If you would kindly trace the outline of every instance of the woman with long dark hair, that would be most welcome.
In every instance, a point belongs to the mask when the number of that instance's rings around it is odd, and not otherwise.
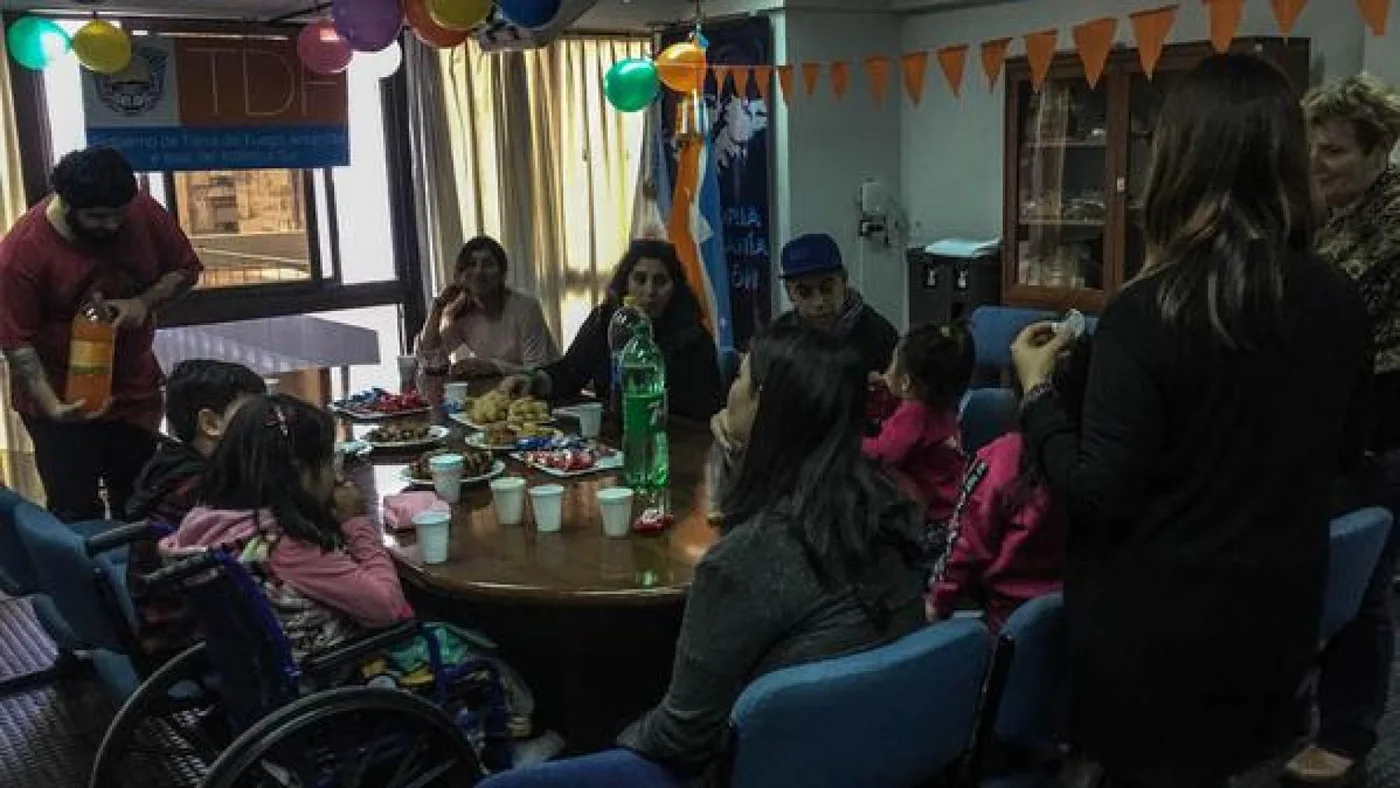
[[[539,301],[508,287],[505,280],[508,264],[505,249],[495,240],[487,236],[478,236],[466,242],[457,256],[452,281],[432,302],[417,344],[417,353],[426,376],[440,378],[498,377],[552,362],[558,358],[557,347],[545,321]]]
[[[1224,55],[1210,57],[1182,79],[1165,104],[1155,134],[1144,208],[1147,260],[1142,274],[1110,303],[1097,327],[1081,423],[1076,427],[1049,378],[1064,340],[1045,322],[1024,330],[1012,350],[1025,391],[1021,417],[1027,450],[1039,457],[1054,494],[1070,508],[1071,524],[1065,586],[1072,739],[1120,785],[1208,787],[1270,756],[1302,730],[1301,684],[1315,655],[1327,556],[1329,486],[1361,456],[1372,354],[1364,307],[1343,276],[1312,253],[1317,218],[1309,185],[1307,136],[1296,94],[1276,67],[1252,56]]]
[[[723,394],[715,341],[701,322],[701,309],[696,296],[688,284],[674,246],[666,241],[650,239],[633,240],[616,270],[604,301],[591,312],[561,360],[505,381],[501,387],[512,394],[530,391],[542,396],[566,398],[575,396],[591,383],[595,395],[606,396],[612,384],[611,355],[608,340],[609,323],[625,297],[631,297],[638,308],[645,312],[652,322],[653,336],[664,357],[670,413],[688,418],[708,420],[719,408]]]

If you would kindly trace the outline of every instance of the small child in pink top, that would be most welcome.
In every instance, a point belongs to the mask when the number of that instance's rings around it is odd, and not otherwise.
[[[1003,435],[980,449],[969,462],[950,526],[947,552],[936,563],[926,604],[931,621],[949,617],[958,603],[970,601],[985,610],[988,627],[997,632],[1010,614],[1024,602],[1060,589],[1069,524],[1064,510],[1055,503],[1037,458],[1024,452],[1022,434],[1015,432]],[[1072,418],[1078,420],[1087,379],[1090,350],[1089,337],[1077,339],[1062,353],[1051,379]]]
[[[958,405],[970,381],[974,363],[974,343],[966,324],[960,321],[945,325],[925,324],[912,328],[899,344],[883,380],[889,391],[901,401],[891,416],[881,424],[878,434],[863,441],[864,454],[880,463],[891,477],[926,508],[925,521],[936,524],[947,520],[952,514],[965,464],[958,423]]]

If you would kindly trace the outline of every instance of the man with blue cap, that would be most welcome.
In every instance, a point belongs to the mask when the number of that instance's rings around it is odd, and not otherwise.
[[[831,235],[816,233],[793,238],[783,248],[781,256],[781,276],[793,309],[777,318],[777,325],[798,324],[826,331],[851,340],[856,345],[870,372],[880,373],[887,369],[899,340],[899,334],[890,322],[865,303],[860,293],[849,286],[839,247]]]

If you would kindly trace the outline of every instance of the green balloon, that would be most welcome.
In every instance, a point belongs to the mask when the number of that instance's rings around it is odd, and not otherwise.
[[[607,72],[604,79],[604,93],[609,102],[617,109],[623,112],[635,112],[644,109],[652,103],[659,89],[659,76],[656,66],[650,59],[630,58],[615,63]]]
[[[71,47],[71,38],[58,24],[46,18],[27,16],[21,18],[9,27],[6,38],[9,51],[14,60],[23,67],[33,70],[43,70],[59,58],[67,54]]]

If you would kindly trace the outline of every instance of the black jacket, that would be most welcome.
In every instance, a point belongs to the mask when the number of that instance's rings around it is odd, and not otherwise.
[[[888,367],[900,337],[898,332],[891,323],[867,304],[859,305],[860,313],[854,321],[846,336],[858,349],[868,371],[883,373]],[[776,319],[775,325],[785,326],[798,324],[800,320],[795,310],[789,310]]]

